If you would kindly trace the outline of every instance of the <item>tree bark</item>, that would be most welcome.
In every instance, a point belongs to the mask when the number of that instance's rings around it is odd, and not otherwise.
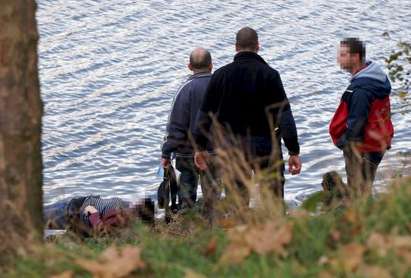
[[[9,252],[15,253],[16,250],[27,250],[28,242],[41,240],[43,232],[42,209],[42,167],[41,144],[41,118],[43,113],[38,74],[38,63],[37,52],[38,34],[35,16],[36,4],[34,0],[0,0],[0,243],[0,257]]]

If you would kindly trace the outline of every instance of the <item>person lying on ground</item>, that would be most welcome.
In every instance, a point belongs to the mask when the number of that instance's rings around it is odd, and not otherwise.
[[[125,201],[119,198],[110,198],[104,199],[99,196],[86,196],[67,199],[44,208],[44,217],[47,229],[68,229],[84,236],[97,235],[105,233],[109,233],[117,228],[126,227],[133,219],[139,219],[144,223],[154,225],[154,203],[150,198],[146,198],[134,205],[130,202]]]

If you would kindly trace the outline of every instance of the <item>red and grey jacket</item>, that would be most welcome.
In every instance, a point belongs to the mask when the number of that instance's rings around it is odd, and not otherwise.
[[[391,147],[391,142],[394,132],[393,126],[391,121],[390,102],[389,96],[391,92],[391,86],[388,78],[379,66],[372,62],[368,62],[366,67],[352,77],[350,84],[343,94],[339,105],[329,125],[329,132],[335,145],[341,149],[349,142],[357,142],[359,151],[363,153],[370,152],[383,152]]]

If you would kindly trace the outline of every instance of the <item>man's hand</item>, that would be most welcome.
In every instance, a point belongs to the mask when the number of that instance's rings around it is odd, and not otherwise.
[[[93,206],[89,205],[85,207],[83,212],[85,213],[83,214],[89,214],[87,215],[93,214],[98,212],[98,210]]]
[[[161,159],[161,164],[163,168],[167,168],[170,164],[170,159],[162,158]]]
[[[289,158],[288,162],[289,168],[289,173],[293,174],[291,175],[296,175],[300,173],[301,172],[302,164],[302,163],[298,155],[291,155]]]
[[[194,159],[195,164],[199,169],[203,171],[207,169],[208,168],[207,163],[208,157],[209,155],[207,151],[203,151],[199,152],[195,152]]]

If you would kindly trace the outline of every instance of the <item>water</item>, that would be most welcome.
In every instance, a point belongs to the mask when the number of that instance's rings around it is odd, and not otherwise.
[[[161,179],[156,175],[160,154],[160,148],[171,103],[177,89],[189,72],[186,67],[190,51],[197,46],[203,46],[211,50],[215,69],[233,60],[235,32],[246,24],[256,29],[260,35],[261,56],[280,72],[286,91],[291,102],[300,137],[304,173],[298,176],[287,176],[286,199],[297,204],[308,194],[320,189],[321,174],[334,168],[343,174],[342,153],[332,145],[327,131],[328,123],[350,76],[340,71],[336,63],[336,47],[340,39],[347,36],[356,36],[367,42],[368,57],[381,63],[394,47],[397,40],[411,40],[411,1],[324,1],[233,1],[159,0],[155,1],[107,0],[38,0],[39,7],[37,15],[41,39],[39,47],[41,88],[46,111],[43,119],[44,201],[48,204],[73,195],[97,194],[104,196],[117,196],[132,200],[148,195],[153,195]],[[392,148],[383,160],[378,179],[387,179],[398,169],[402,169],[405,160],[401,154],[411,152],[411,118],[407,101],[393,96],[392,105],[396,134]],[[391,40],[381,36],[385,32],[389,32]]]

